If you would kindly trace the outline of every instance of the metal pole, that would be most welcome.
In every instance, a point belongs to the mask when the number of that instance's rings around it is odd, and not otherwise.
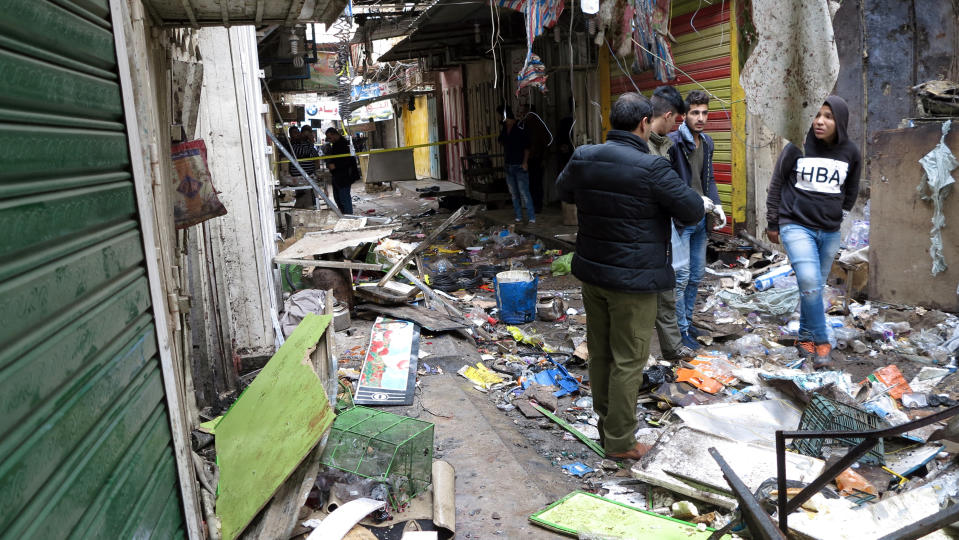
[[[463,206],[454,213],[436,229],[427,236],[408,254],[397,263],[391,267],[384,277],[376,284],[380,287],[383,287],[398,273],[421,251],[426,248],[450,226],[456,221],[462,217],[472,212],[476,207]]]
[[[783,435],[783,431],[779,430],[776,434],[777,473],[778,501],[777,505],[779,516],[778,515],[780,531],[788,532],[787,492],[786,461],[785,439]]]
[[[267,126],[266,133],[276,146],[290,161],[291,165],[295,166],[302,176],[309,183],[313,190],[327,205],[341,219],[344,215],[336,205],[329,199],[325,193],[313,179],[305,171],[296,159],[279,141],[273,134],[271,129]]]
[[[765,540],[786,540],[785,534],[778,528],[771,518],[764,510],[750,490],[736,474],[715,448],[711,447],[707,450],[719,466],[723,474],[740,504],[740,509],[754,538],[759,538]]]
[[[938,530],[959,519],[959,505],[954,505],[943,509],[932,515],[922,519],[917,522],[901,528],[894,532],[880,538],[879,540],[912,540],[922,538],[930,533]]]

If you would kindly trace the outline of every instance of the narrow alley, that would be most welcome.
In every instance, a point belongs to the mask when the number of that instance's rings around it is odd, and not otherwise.
[[[0,503],[0,539],[114,538],[216,540],[676,539],[946,539],[959,537],[959,203],[959,4],[954,0],[428,0],[11,0],[0,7]]]

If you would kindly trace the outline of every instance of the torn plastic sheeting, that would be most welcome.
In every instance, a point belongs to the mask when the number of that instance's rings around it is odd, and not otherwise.
[[[715,295],[728,306],[741,311],[760,311],[776,315],[783,315],[794,311],[799,301],[799,291],[798,287],[774,288],[752,294],[743,294],[728,290],[721,290]]]
[[[949,195],[955,182],[950,172],[959,167],[959,162],[946,144],[945,139],[951,128],[951,119],[942,124],[942,135],[939,142],[934,149],[919,160],[924,171],[920,184],[917,189],[921,198],[925,201],[932,201],[933,207],[932,228],[930,232],[930,248],[929,252],[933,262],[931,273],[934,277],[948,268],[943,252],[942,230],[945,226],[945,217],[942,211],[943,202]]]
[[[565,465],[561,467],[572,475],[577,477],[581,477],[589,473],[594,472],[594,469],[586,465],[581,462],[576,462]]]
[[[534,383],[544,386],[557,386],[561,389],[552,394],[556,397],[561,397],[579,390],[579,382],[568,373],[556,368],[544,370],[537,373],[530,379],[528,378],[522,382],[523,389],[527,388]]]
[[[791,381],[800,389],[809,394],[813,393],[820,390],[829,385],[832,385],[854,399],[859,387],[852,382],[849,374],[841,371],[822,371],[818,372],[792,376],[788,375],[783,375],[761,374],[760,376],[766,380],[787,380]]]
[[[475,367],[468,365],[463,366],[457,373],[482,388],[488,389],[497,384],[503,383],[505,379],[497,373],[489,369],[483,363],[478,362]]]
[[[296,292],[289,297],[285,303],[284,311],[280,318],[280,324],[284,337],[289,337],[306,315],[310,313],[318,315],[323,315],[326,307],[326,291],[314,289],[305,289]]]
[[[840,65],[833,30],[832,18],[839,4],[825,0],[815,0],[800,2],[783,2],[779,0],[752,0],[752,18],[758,34],[758,42],[743,68],[740,83],[746,95],[746,103],[749,113],[758,116],[769,129],[801,148],[812,120],[838,79]]]
[[[794,430],[798,427],[802,412],[786,400],[777,399],[744,403],[721,403],[697,406],[689,406],[677,409],[675,413],[690,427],[702,431],[727,437],[740,442],[775,445],[775,430]]]
[[[880,502],[859,507],[847,499],[828,499],[821,502],[816,513],[800,510],[789,515],[789,527],[801,537],[819,540],[858,540],[864,538],[880,538],[899,529],[907,524],[915,523],[939,511],[939,505],[935,487],[930,484],[900,494],[885,498]],[[925,540],[952,538],[939,530],[923,537]]]

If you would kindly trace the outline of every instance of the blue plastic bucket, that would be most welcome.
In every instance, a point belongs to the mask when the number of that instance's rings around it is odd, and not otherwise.
[[[494,280],[499,318],[508,324],[519,324],[531,322],[535,319],[538,279],[526,270],[511,270],[498,273]]]

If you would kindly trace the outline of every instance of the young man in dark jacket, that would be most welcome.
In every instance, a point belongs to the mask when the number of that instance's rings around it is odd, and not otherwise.
[[[796,275],[800,292],[800,323],[798,345],[800,356],[813,359],[815,369],[830,367],[831,346],[823,307],[822,292],[840,243],[840,226],[846,212],[852,209],[857,199],[862,167],[860,149],[847,136],[848,106],[840,96],[829,96],[817,114],[801,149],[790,143],[780,154],[767,193],[767,236],[774,242],[782,241]]]
[[[649,448],[635,441],[636,400],[648,354],[650,337],[657,310],[657,293],[675,286],[670,254],[670,221],[675,218],[683,223],[696,223],[704,217],[704,204],[701,198],[685,185],[666,160],[651,155],[647,146],[652,110],[648,100],[635,92],[620,97],[611,109],[611,127],[605,144],[579,146],[556,182],[561,200],[576,204],[579,223],[576,250],[572,264],[572,273],[583,282],[583,296],[587,314],[587,342],[589,354],[589,373],[601,442],[610,458],[639,459]]]
[[[709,95],[705,91],[693,90],[686,97],[687,112],[684,124],[676,131],[668,134],[674,144],[669,150],[670,160],[684,182],[701,196],[712,202],[707,211],[717,210],[719,221],[714,230],[723,228],[726,224],[713,174],[713,140],[704,132],[708,116]],[[706,218],[680,231],[680,240],[683,247],[690,254],[688,267],[677,269],[675,296],[678,325],[683,335],[683,343],[694,350],[700,348],[695,339],[697,332],[692,325],[692,317],[699,286],[704,276],[707,235]]]

